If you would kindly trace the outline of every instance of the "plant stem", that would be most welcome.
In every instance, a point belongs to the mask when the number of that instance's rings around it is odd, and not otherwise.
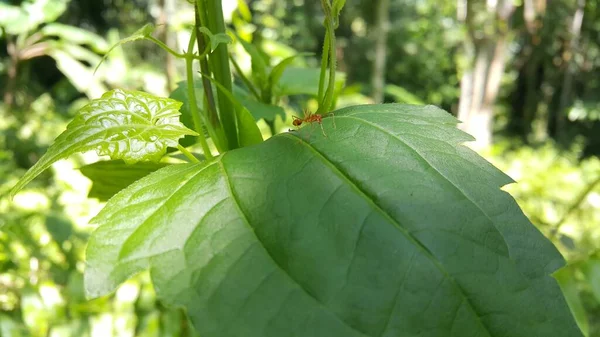
[[[196,131],[199,135],[198,140],[207,159],[211,159],[212,155],[209,148],[205,137],[204,136],[204,126],[199,112],[197,106],[197,102],[195,93],[193,73],[193,63],[194,57],[193,50],[195,42],[196,42],[195,31],[192,31],[188,45],[188,49],[185,55],[186,67],[186,73],[188,96],[189,107],[194,123]]]
[[[222,9],[222,4],[221,0],[196,0],[196,8],[200,22],[196,22],[196,28],[200,25],[209,29],[213,34],[226,33]],[[236,122],[236,111],[234,106],[222,92],[218,90],[217,95],[218,112],[221,124],[227,140],[227,149],[234,149],[239,147],[238,133]],[[213,78],[228,91],[232,92],[232,83],[227,46],[220,44],[209,56],[209,64],[213,74]]]
[[[195,163],[199,163],[200,161],[191,153],[184,147],[182,145],[178,144],[177,148],[179,149],[181,153],[187,157],[191,162]]]
[[[329,55],[329,39],[328,37],[329,33],[326,29],[325,36],[323,46],[321,63],[321,67],[319,84],[318,93],[318,97],[317,97],[319,105],[323,102],[324,96],[324,92],[325,80],[327,68],[327,63]]]
[[[223,129],[217,110],[211,83],[208,79],[211,75],[210,67],[206,55],[202,55],[199,59],[201,78],[203,85],[205,103],[205,112],[207,110],[208,120],[212,128],[218,134],[213,136],[213,140],[217,148],[221,153],[229,149]],[[197,0],[197,6],[194,6],[195,14],[195,22],[194,27],[199,50],[207,50],[208,46],[204,36],[200,30],[203,15],[201,0]]]
[[[551,239],[555,238],[559,231],[561,227],[566,221],[571,214],[580,206],[588,195],[588,194],[592,192],[595,187],[600,183],[600,175],[595,180],[590,183],[577,197],[573,203],[564,214],[560,220],[555,224],[549,235],[550,240]]]
[[[151,36],[148,36],[145,38],[153,42],[167,52],[175,57],[180,58],[182,59],[188,57],[184,54],[178,53],[169,47],[164,43],[158,39],[155,38]]]
[[[257,101],[261,101],[260,95],[249,79],[244,75],[239,65],[232,56],[230,59],[236,71],[246,86],[256,99]]]
[[[324,114],[330,111],[332,107],[335,85],[336,54],[335,35],[335,20],[337,19],[333,17],[337,14],[332,12],[331,4],[329,0],[321,0],[322,6],[325,13],[325,24],[326,32],[324,45],[324,49],[322,57],[321,76],[321,82],[324,78],[325,68],[324,64],[327,64],[326,60],[328,59],[329,63],[329,79],[327,88],[322,101],[319,101],[320,105],[317,111],[319,113]],[[328,47],[328,56],[325,52],[325,47]],[[322,91],[321,83],[318,91]]]

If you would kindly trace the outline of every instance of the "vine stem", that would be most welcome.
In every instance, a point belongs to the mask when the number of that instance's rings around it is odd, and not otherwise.
[[[193,50],[196,42],[196,32],[193,30],[190,37],[187,50],[185,54],[186,68],[186,74],[188,97],[190,113],[191,113],[196,131],[199,135],[198,140],[207,159],[212,159],[213,157],[205,137],[204,134],[204,125],[197,107],[197,102],[195,93],[193,73],[193,62],[195,58]]]
[[[144,37],[153,42],[161,48],[170,54],[177,58],[183,59],[186,58],[186,54],[182,54],[175,51],[169,47],[164,43],[158,39],[155,38],[151,36]]]
[[[550,240],[551,239],[555,238],[563,224],[565,223],[568,218],[583,202],[589,193],[591,193],[596,186],[600,183],[600,174],[596,179],[589,184],[577,197],[573,203],[564,214],[560,220],[555,224],[549,235]]]
[[[177,147],[183,155],[184,154],[191,162],[195,163],[199,163],[200,161],[191,153],[184,147],[182,145],[178,144]]]
[[[316,113],[324,114],[330,111],[332,107],[335,85],[336,56],[335,39],[335,20],[334,15],[338,14],[333,12],[330,0],[320,0],[325,14],[325,20],[324,24],[326,29],[324,45],[322,57],[318,97],[319,101],[319,107]],[[329,79],[326,91],[323,95],[325,74],[328,67]]]

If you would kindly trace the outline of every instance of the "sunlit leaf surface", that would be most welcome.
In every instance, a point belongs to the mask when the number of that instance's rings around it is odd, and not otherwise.
[[[140,161],[158,161],[165,153],[168,146],[177,147],[178,139],[186,135],[195,135],[194,131],[186,128],[179,120],[179,110],[181,103],[171,99],[159,98],[149,94],[141,92],[116,89],[105,94],[99,99],[93,100],[79,111],[76,117],[48,150],[46,154],[23,176],[11,191],[13,195],[20,189],[55,162],[75,153],[92,150],[96,150],[99,155],[107,155],[114,159],[121,159],[130,164]]]
[[[149,267],[158,296],[168,304],[184,306],[203,337],[301,336],[316,337],[386,336],[461,337],[469,336],[512,337],[581,336],[558,285],[550,275],[564,264],[561,256],[522,213],[513,199],[499,188],[512,180],[460,143],[472,138],[455,128],[456,119],[435,107],[390,104],[352,107],[336,111],[334,116],[323,119],[324,137],[316,125],[308,125],[297,131],[274,136],[265,142],[223,154],[211,162],[168,166],[153,173],[114,196],[93,222],[100,225],[88,243],[85,283],[89,297],[105,295],[133,274]]]

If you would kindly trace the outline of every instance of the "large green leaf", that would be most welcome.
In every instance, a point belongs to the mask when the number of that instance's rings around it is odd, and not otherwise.
[[[304,336],[310,337],[395,336],[451,337],[478,336],[542,337],[551,336],[571,337],[582,336],[551,273],[564,264],[561,256],[522,213],[511,197],[499,188],[512,181],[461,143],[472,138],[455,128],[456,119],[435,107],[390,104],[353,107],[335,111],[335,130],[332,117],[323,120],[327,138],[309,124],[298,131],[277,135],[262,143],[223,154],[211,162],[170,166],[150,174],[113,197],[92,223],[100,224],[88,243],[85,282],[88,296],[106,295],[127,278],[148,267],[158,294],[167,304],[184,306],[203,337]]]
[[[168,165],[167,163],[142,162],[129,165],[120,160],[113,160],[109,161],[102,161],[87,165],[80,168],[81,173],[93,182],[92,186],[88,194],[88,198],[96,198],[102,201],[106,201],[120,191],[138,180],[159,169]]]
[[[179,138],[196,133],[181,124],[179,120],[179,109],[181,103],[171,99],[161,98],[142,92],[116,89],[106,93],[99,99],[93,100],[81,109],[73,121],[69,123],[66,130],[59,136],[41,159],[31,168],[25,174],[11,191],[12,196],[24,186],[52,164],[75,153],[92,150],[96,150],[99,155],[107,155],[114,159],[121,159],[128,163],[133,163],[146,160],[157,161],[164,155],[168,146],[177,147]]]

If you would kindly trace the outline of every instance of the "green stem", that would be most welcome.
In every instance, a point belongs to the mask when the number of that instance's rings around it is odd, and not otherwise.
[[[318,94],[317,100],[318,98],[319,108],[322,103],[324,99],[324,92],[325,80],[327,68],[327,64],[329,56],[329,40],[328,35],[329,33],[326,29],[325,35],[322,53],[321,66],[319,83]]]
[[[197,102],[195,93],[193,73],[193,64],[194,56],[193,52],[195,41],[196,43],[195,31],[192,31],[188,45],[188,49],[185,54],[186,68],[186,75],[188,95],[190,113],[193,119],[196,131],[199,135],[198,140],[207,159],[212,159],[212,154],[204,136],[204,126],[199,112],[197,106]]]
[[[260,101],[260,95],[254,86],[251,82],[244,74],[241,69],[239,65],[231,55],[230,54],[230,59],[236,71],[246,86],[253,95],[257,100],[258,101]]]
[[[164,43],[158,39],[155,38],[151,36],[148,36],[145,38],[153,42],[164,50],[172,55],[177,58],[183,59],[187,57],[186,54],[184,54],[178,53],[169,47]]]
[[[551,239],[555,238],[559,231],[562,226],[573,212],[579,208],[589,193],[591,193],[598,184],[600,184],[600,175],[595,180],[590,183],[577,197],[573,203],[564,214],[560,220],[555,224],[549,235],[550,240]]]
[[[322,113],[326,113],[330,111],[334,93],[335,87],[336,54],[335,35],[334,19],[330,10],[329,10],[328,14],[326,8],[326,15],[327,15],[326,22],[327,25],[326,30],[329,31],[328,38],[329,36],[329,81],[325,95],[324,101],[322,105],[323,109]]]
[[[196,0],[196,7],[199,14],[200,24],[210,30],[213,34],[226,33],[222,9],[222,4],[221,0]],[[225,95],[221,91],[217,91],[217,97],[218,111],[221,123],[226,136],[228,149],[234,149],[239,147],[238,134],[236,122],[236,112],[235,108]],[[232,83],[228,52],[226,45],[221,44],[210,54],[209,59],[210,68],[217,83],[221,84],[227,91],[232,92]]]
[[[223,12],[221,0],[196,0],[196,8],[198,15],[199,22],[196,21],[197,30],[201,26],[207,28],[213,34],[225,33],[225,21],[223,18]],[[227,141],[227,149],[231,150],[239,147],[237,126],[236,123],[236,109],[222,92],[217,91],[217,102],[219,118]],[[216,82],[220,84],[230,92],[232,91],[231,72],[229,68],[229,55],[226,45],[221,44],[208,56],[208,62],[214,78]]]
[[[191,153],[184,147],[182,145],[178,144],[177,148],[179,149],[181,153],[187,157],[191,162],[195,163],[199,163],[200,161]]]
[[[324,46],[324,51],[322,56],[321,77],[322,82],[324,79],[325,68],[326,61],[322,61],[328,59],[329,71],[329,79],[327,88],[322,101],[319,101],[319,107],[317,111],[319,113],[324,114],[328,112],[332,109],[332,105],[335,88],[336,51],[335,38],[335,22],[336,18],[334,17],[338,13],[333,13],[330,0],[321,0],[322,6],[325,13],[325,24],[326,32]],[[321,83],[320,84],[320,93],[322,92]],[[327,48],[328,54],[326,54],[326,46]]]

